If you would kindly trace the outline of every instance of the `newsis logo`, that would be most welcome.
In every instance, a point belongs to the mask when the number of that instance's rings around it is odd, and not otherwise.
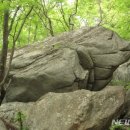
[[[130,119],[116,119],[112,120],[112,125],[119,125],[130,126]]]

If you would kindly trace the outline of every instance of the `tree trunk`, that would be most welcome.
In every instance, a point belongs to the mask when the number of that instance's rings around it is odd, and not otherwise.
[[[9,29],[9,25],[8,27],[9,19],[9,10],[5,10],[4,13],[3,29],[3,41],[2,50],[1,57],[0,72],[0,106],[1,104],[6,92],[5,83],[8,77],[11,66],[12,61],[15,47],[15,43],[16,43],[19,37],[23,27],[25,23],[27,18],[31,12],[33,8],[33,6],[32,6],[26,15],[19,29],[17,34],[13,36],[13,44],[10,57],[8,67],[6,70],[7,55],[8,53],[8,45]],[[10,85],[11,81],[11,79],[10,79],[8,84],[7,87]]]
[[[35,26],[34,38],[33,42],[35,42],[37,37],[37,33],[38,25]]]
[[[3,41],[2,50],[1,57],[0,61],[1,59],[0,70],[0,82],[3,80],[5,72],[6,66],[7,55],[8,49],[8,35],[9,37],[8,28],[9,15],[9,11],[7,10],[6,10],[5,9],[4,14],[3,29]]]
[[[9,30],[8,26],[9,18],[9,10],[5,10],[4,12],[4,16],[3,21],[4,19],[3,24],[3,42],[1,54],[0,63],[0,82],[2,82],[5,76],[6,66],[7,57],[8,49],[8,42]],[[4,84],[0,84],[0,105],[5,95]]]
[[[30,19],[29,23],[28,36],[28,44],[32,43],[31,42],[30,38],[31,30],[31,21]]]

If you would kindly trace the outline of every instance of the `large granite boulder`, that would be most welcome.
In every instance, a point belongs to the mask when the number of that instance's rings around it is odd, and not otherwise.
[[[35,101],[44,94],[48,92],[64,92],[71,91],[79,89],[88,89],[93,91],[97,91],[102,89],[111,81],[112,75],[116,68],[121,64],[122,64],[128,60],[130,56],[130,44],[122,39],[115,33],[110,30],[106,29],[102,27],[96,27],[92,28],[82,28],[76,31],[73,31],[68,33],[64,33],[59,36],[53,37],[47,39],[43,42],[36,44],[30,45],[16,51],[12,64],[12,69],[10,75],[12,81],[10,86],[7,91],[4,101],[22,101],[26,102],[31,101]]]
[[[19,126],[19,123],[14,120],[18,112],[22,113],[25,117],[23,121],[22,119],[22,126],[27,128],[30,130],[107,130],[111,124],[113,118],[114,119],[121,115],[123,108],[124,110],[125,96],[125,92],[123,88],[124,87],[106,87],[106,88],[98,92],[88,91],[90,90],[84,90],[84,89],[66,93],[53,93],[51,92],[47,94],[42,97],[36,102],[29,103],[25,103],[15,102],[2,104],[0,108],[0,117],[7,121],[8,122],[13,124],[14,125]]]

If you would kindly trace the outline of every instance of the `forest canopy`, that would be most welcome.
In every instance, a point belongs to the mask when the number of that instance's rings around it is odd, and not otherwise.
[[[14,37],[16,38],[16,45],[19,46],[24,46],[25,44],[29,44],[38,41],[42,40],[47,37],[50,36],[54,36],[58,34],[66,31],[70,31],[84,26],[95,26],[100,25],[111,29],[115,31],[122,37],[129,40],[130,38],[130,28],[129,24],[130,20],[130,1],[128,0],[1,0],[0,3],[0,43],[2,43],[3,28],[4,12],[6,10],[8,10],[9,16],[8,22],[8,26],[10,26],[9,37],[9,47],[11,47],[12,46]],[[28,15],[28,13],[31,8],[31,11]],[[1,47],[3,45],[1,44],[0,44]],[[21,25],[23,25],[22,27],[21,29]]]

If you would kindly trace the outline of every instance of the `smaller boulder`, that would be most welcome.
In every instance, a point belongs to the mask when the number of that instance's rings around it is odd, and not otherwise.
[[[65,93],[53,93],[51,92],[47,94],[42,97],[37,101],[33,103],[21,103],[17,102],[13,103],[7,103],[3,104],[0,108],[0,117],[8,119],[10,121],[15,116],[18,111],[21,111],[26,117],[26,118],[23,122],[24,126],[25,126],[31,130],[104,130],[108,129],[111,124],[112,120],[113,119],[117,118],[122,112],[124,108],[125,98],[125,92],[123,88],[124,87],[116,87],[110,86],[112,87],[107,87],[104,89],[98,92],[94,92],[87,90],[78,90],[73,92]]]

